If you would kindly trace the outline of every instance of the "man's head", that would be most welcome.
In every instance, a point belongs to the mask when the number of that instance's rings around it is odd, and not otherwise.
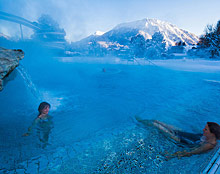
[[[214,122],[207,122],[208,127],[211,133],[213,133],[216,137],[216,139],[220,139],[220,128],[219,124],[218,124]]]

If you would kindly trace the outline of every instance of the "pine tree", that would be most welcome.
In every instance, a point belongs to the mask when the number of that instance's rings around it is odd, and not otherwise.
[[[166,48],[165,49],[166,44],[163,36],[160,32],[157,32],[152,35],[152,39],[148,39],[146,40],[143,35],[139,34],[138,34],[134,37],[131,38],[131,42],[130,48],[132,49],[134,57],[145,57],[152,58],[161,57],[164,52],[165,52]]]
[[[162,57],[162,56],[165,52],[166,48],[165,49],[166,45],[166,41],[165,43],[163,35],[160,32],[156,32],[155,34],[154,32],[154,36],[153,34],[151,41],[150,39],[146,48],[145,57],[147,57],[151,59],[151,58],[155,58]]]
[[[199,44],[198,44],[200,48],[207,50],[211,56],[211,58],[218,57],[220,56],[220,21],[219,19],[216,26],[211,25],[207,25],[206,27],[205,34],[202,36],[200,38]]]
[[[130,46],[133,51],[133,55],[136,57],[144,57],[146,49],[146,41],[143,35],[139,34],[135,35],[137,36],[132,37],[130,42],[131,46]]]
[[[65,37],[66,33],[65,33],[64,29],[60,28],[59,24],[54,20],[51,16],[43,14],[44,15],[41,15],[37,22],[35,22],[33,23],[41,28],[40,30],[35,30],[33,36],[32,34],[32,38],[37,39],[43,41],[60,41],[65,42]]]

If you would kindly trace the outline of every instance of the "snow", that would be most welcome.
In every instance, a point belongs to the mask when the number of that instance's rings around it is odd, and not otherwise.
[[[0,38],[3,38],[9,40],[11,38],[9,36],[5,35],[2,33],[0,33]]]
[[[76,48],[82,51],[82,54],[86,54],[91,57],[91,52],[85,49],[93,50],[91,49],[96,49],[96,54],[95,56],[104,54],[119,55],[122,53],[123,55],[134,54],[130,56],[143,57],[160,57],[164,55],[165,48],[176,45],[177,42],[185,42],[187,46],[194,45],[192,44],[197,44],[198,40],[199,40],[197,36],[184,30],[180,29],[176,26],[164,21],[161,21],[157,19],[150,19],[146,18],[146,19],[130,22],[120,24],[108,32],[104,32],[98,31],[88,37],[74,43],[72,43],[72,49]],[[156,33],[160,33],[162,40],[160,38],[160,43],[157,42],[158,39],[152,39]],[[132,40],[136,40],[136,43],[132,42]],[[99,45],[105,49],[100,49]],[[147,54],[141,54],[147,51]],[[94,45],[99,46],[94,48]],[[111,51],[110,53],[107,51]],[[140,54],[138,53],[140,50]],[[142,46],[142,48],[139,47]]]
[[[113,57],[57,57],[56,59],[59,61],[63,62],[82,63],[90,63],[94,64],[98,63],[103,64],[109,63],[107,64],[124,64],[134,66],[152,66],[161,67],[173,70],[182,71],[196,72],[215,73],[220,73],[220,61],[216,61],[203,59],[196,58],[198,59],[182,58],[184,59],[172,59],[160,60],[156,59],[154,60],[150,60],[143,58],[127,59],[123,59],[116,57],[111,56]],[[216,79],[205,79],[203,80],[208,82],[215,83],[220,83],[220,82],[215,80]]]
[[[113,27],[113,31],[121,31],[126,29],[126,31],[131,30],[137,30],[147,39],[151,37],[156,32],[160,32],[163,34],[164,38],[168,45],[170,45],[174,46],[176,42],[180,41],[185,42],[188,44],[196,44],[198,41],[198,37],[195,35],[189,32],[182,29],[180,29],[176,26],[167,22],[158,20],[159,19],[149,19],[147,18],[145,19],[132,22],[124,23],[117,25],[114,29]]]
[[[102,47],[107,48],[112,44],[102,41],[98,41],[100,42],[96,42],[99,43]]]
[[[94,34],[94,35],[99,36],[103,35],[105,32],[100,31],[96,31]]]
[[[148,39],[152,39],[152,35],[149,34],[141,30],[140,29],[139,34],[143,35],[146,40]]]
[[[111,30],[107,32],[104,32],[98,31],[94,34],[85,38],[78,42],[78,43],[86,41],[88,41],[87,44],[91,38],[93,40],[95,35],[97,41],[113,42],[117,41],[119,44],[122,40],[122,42],[126,40],[129,42],[130,38],[139,34],[143,35],[145,39],[151,39],[153,34],[157,32],[159,32],[163,35],[167,45],[165,46],[174,46],[176,42],[180,41],[184,42],[188,45],[192,45],[197,43],[199,39],[196,35],[182,29],[180,29],[176,26],[167,22],[158,20],[159,19],[150,19],[146,18],[146,19],[130,22],[120,24],[115,27]]]
[[[201,59],[197,58],[197,59],[184,58],[182,59],[176,59],[158,60],[150,60],[156,65],[162,67],[168,68],[170,69],[183,71],[198,72],[214,73],[219,72],[220,74],[220,61],[215,61],[211,60]]]
[[[220,86],[220,81],[216,80],[214,80],[204,79],[204,81],[212,83],[219,84]]]

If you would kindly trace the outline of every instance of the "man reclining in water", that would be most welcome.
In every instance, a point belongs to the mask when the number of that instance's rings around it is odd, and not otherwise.
[[[175,129],[171,126],[161,122],[157,120],[143,120],[140,118],[136,116],[136,120],[146,126],[153,126],[155,127],[167,135],[177,143],[179,143],[185,146],[190,148],[190,150],[179,151],[166,157],[169,159],[175,157],[180,157],[189,156],[206,152],[212,149],[216,146],[218,138],[219,140],[220,138],[220,127],[217,123],[213,122],[208,122],[203,130],[203,134],[196,134],[185,132],[180,131]]]

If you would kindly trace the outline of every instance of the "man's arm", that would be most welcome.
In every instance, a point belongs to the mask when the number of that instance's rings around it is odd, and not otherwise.
[[[209,150],[213,149],[215,146],[211,144],[207,143],[204,144],[196,148],[191,149],[191,151],[185,151],[187,150],[183,151],[179,151],[175,153],[170,155],[171,156],[167,156],[168,159],[176,157],[180,158],[182,157],[186,157],[187,155],[187,157],[197,154],[199,154],[207,152]]]

